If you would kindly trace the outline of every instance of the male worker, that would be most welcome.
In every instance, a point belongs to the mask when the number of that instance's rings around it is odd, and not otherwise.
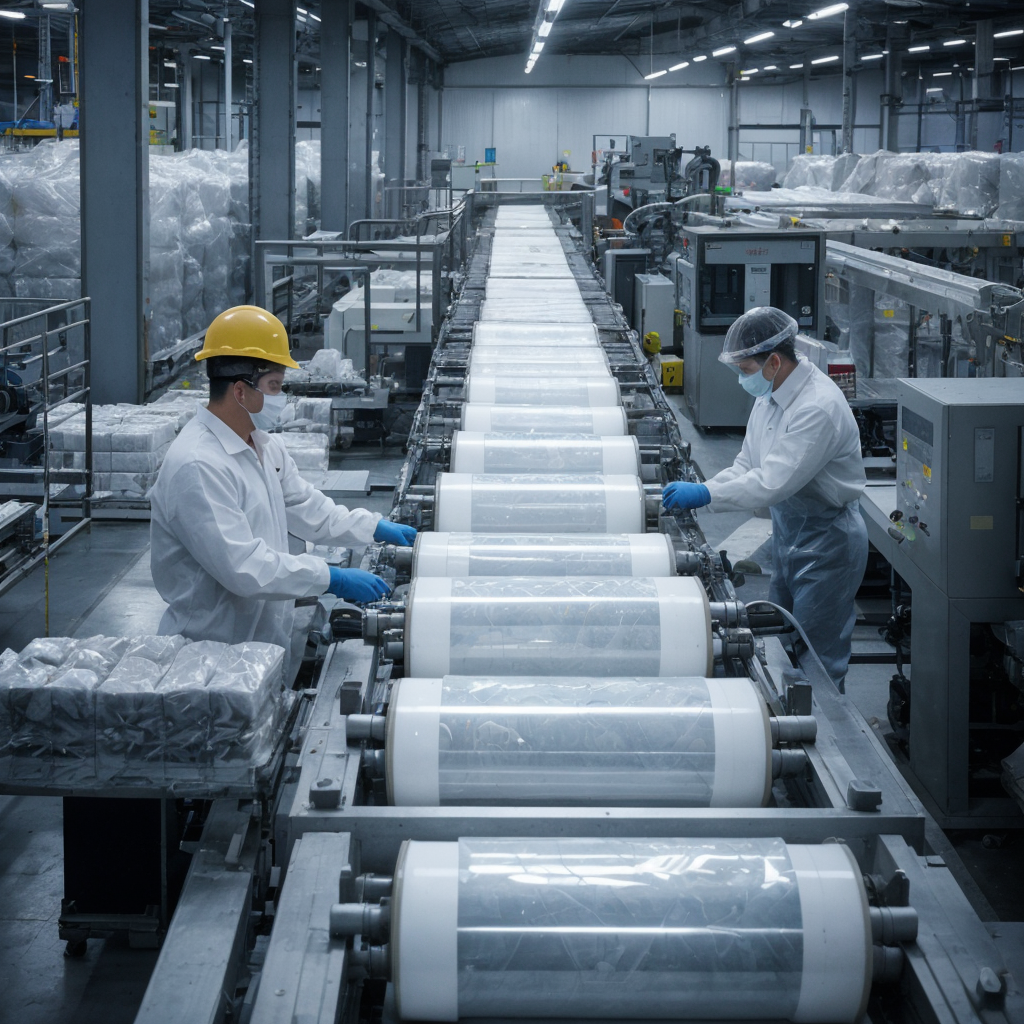
[[[210,384],[210,400],[185,427],[170,446],[151,494],[151,562],[155,586],[169,606],[160,623],[161,634],[181,634],[190,639],[236,643],[252,640],[276,643],[290,651],[294,599],[328,593],[357,602],[373,602],[391,590],[378,576],[358,569],[340,569],[313,555],[289,553],[288,534],[320,544],[361,544],[374,540],[411,546],[416,531],[370,512],[337,505],[303,479],[280,439],[266,432],[276,424],[287,401],[282,391],[285,367],[299,367],[290,355],[287,335],[281,320],[257,306],[237,306],[218,315],[211,324],[197,360],[205,361]]]
[[[770,508],[773,527],[770,599],[793,613],[837,687],[843,692],[855,619],[854,599],[863,577],[867,556],[867,534],[858,503],[865,486],[858,426],[844,395],[829,378],[794,350],[797,322],[779,308],[759,307],[740,315],[727,332],[720,360],[738,371],[740,385],[755,398],[742,448],[734,464],[703,484],[675,481],[664,489],[665,507],[691,509],[710,504],[712,512]]]

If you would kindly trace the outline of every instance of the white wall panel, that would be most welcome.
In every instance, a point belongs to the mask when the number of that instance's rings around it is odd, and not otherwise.
[[[634,89],[575,88],[555,91],[557,96],[557,156],[565,150],[571,150],[570,166],[577,171],[590,171],[594,135],[613,135],[642,134],[646,122],[646,91]]]
[[[549,171],[559,154],[557,122],[558,116],[558,101],[557,90],[539,89],[500,89],[487,91],[493,96],[493,144],[497,149],[498,177],[531,177]]]
[[[714,156],[724,159],[727,150],[728,92],[721,88],[662,88],[651,90],[651,135],[666,135],[675,133],[678,146],[688,150],[700,146],[710,145]]]

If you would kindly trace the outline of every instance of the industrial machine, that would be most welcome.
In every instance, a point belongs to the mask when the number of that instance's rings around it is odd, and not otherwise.
[[[421,529],[414,548],[370,545],[361,563],[394,584],[389,599],[366,608],[336,603],[310,633],[307,653],[321,668],[290,735],[279,786],[256,801],[215,800],[137,1021],[212,1020],[336,1022],[481,1019],[740,1019],[842,1022],[922,1019],[991,1024],[1022,1020],[1017,932],[981,923],[930,843],[930,820],[857,712],[811,658],[786,649],[796,626],[773,606],[736,596],[741,579],[707,542],[693,513],[664,511],[660,491],[669,480],[702,478],[635,335],[588,262],[573,192],[499,197],[476,208],[478,243],[438,339],[390,516]]]
[[[669,278],[661,274],[638,274],[635,278],[635,291],[633,309],[633,325],[642,339],[651,331],[658,332],[661,343],[661,351],[665,352],[673,348],[675,313],[675,285]]]
[[[909,646],[910,678],[901,671],[893,678],[889,712],[892,726],[909,750],[910,767],[942,819],[954,827],[974,822],[1014,821],[1020,816],[1000,785],[1000,763],[1021,743],[1023,727],[1020,622],[1024,617],[1024,537],[1022,470],[1024,466],[1024,383],[1018,379],[900,380],[895,483],[870,487],[862,503],[872,542],[885,555],[898,577],[900,642]]]
[[[668,200],[671,183],[678,178],[680,152],[676,147],[675,134],[667,136],[630,136],[628,140],[628,155],[616,159],[613,153],[609,158],[604,172],[607,180],[607,215],[622,221],[631,211],[647,204]]]
[[[677,309],[682,321],[684,361],[684,395],[695,425],[702,427],[738,427],[746,424],[753,400],[737,385],[734,371],[718,361],[728,328],[739,315],[752,308],[771,305],[784,310],[796,320],[802,333],[819,338],[824,328],[824,275],[825,239],[819,231],[755,231],[739,225],[687,224],[676,231],[676,255],[673,262]]]

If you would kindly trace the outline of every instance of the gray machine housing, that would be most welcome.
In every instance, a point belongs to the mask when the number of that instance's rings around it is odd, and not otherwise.
[[[672,348],[675,316],[675,289],[672,281],[661,274],[636,274],[634,285],[633,325],[642,340],[648,332],[655,331],[659,334],[662,353]]]
[[[735,372],[718,361],[728,329],[738,316],[755,307],[771,305],[783,309],[796,319],[802,333],[820,338],[825,322],[824,289],[825,234],[818,231],[755,231],[743,228],[687,224],[677,235],[678,252],[673,262],[677,305],[682,322],[684,365],[684,394],[695,424],[702,427],[744,427],[753,401],[737,384]]]
[[[629,136],[629,158],[611,164],[608,175],[608,194],[607,215],[621,219],[632,210],[650,203],[667,200],[671,177],[678,172],[678,157],[675,134],[667,136]]]

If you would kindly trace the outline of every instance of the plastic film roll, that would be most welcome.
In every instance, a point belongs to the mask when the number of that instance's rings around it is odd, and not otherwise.
[[[520,255],[512,255],[504,259],[496,258],[492,255],[491,266],[495,272],[506,278],[530,279],[531,285],[534,281],[551,279],[568,280],[574,279],[574,275],[563,256],[552,254],[548,256],[535,253],[527,253]]]
[[[604,436],[625,436],[628,432],[628,420],[624,409],[612,407],[586,408],[580,407],[532,406],[508,406],[467,403],[462,408],[461,429],[468,431],[499,432],[526,434],[580,434]]]
[[[636,438],[631,436],[601,437],[590,435],[546,435],[457,431],[453,434],[451,446],[451,471],[456,472],[504,474],[509,473],[561,473],[639,474],[641,463],[639,446]]]
[[[412,576],[445,577],[478,576],[676,576],[675,551],[668,537],[659,533],[624,535],[563,534],[558,536],[422,532],[417,536],[413,556]]]
[[[402,678],[392,689],[387,722],[387,771],[389,802],[406,806],[475,805],[741,807],[757,807],[765,804],[771,786],[771,737],[766,707],[749,679],[663,678],[624,678],[601,680],[587,678],[446,676],[442,679]]]
[[[405,660],[408,676],[437,677],[452,674],[586,676],[592,677],[710,675],[712,656],[709,605],[700,581],[691,577],[645,578],[574,577],[570,578],[511,577],[436,578],[418,577],[412,583],[406,603]]]
[[[530,289],[529,302],[539,295],[544,301],[570,299],[582,301],[580,290],[574,279],[553,279],[536,285]],[[485,298],[490,299],[514,300],[522,303],[527,298],[522,280],[515,278],[498,277],[490,275],[485,283]]]
[[[642,484],[635,475],[503,475],[444,473],[438,475],[435,486],[434,527],[439,531],[486,533],[643,533],[645,525],[645,504]]]
[[[470,371],[479,370],[483,372],[506,373],[516,373],[522,364],[540,364],[573,367],[566,375],[575,374],[578,367],[599,367],[607,371],[609,363],[605,352],[598,346],[550,346],[525,344],[518,347],[484,347],[472,350],[469,363]]]
[[[611,376],[581,379],[552,379],[550,373],[540,377],[510,378],[503,375],[470,374],[466,382],[464,395],[467,402],[477,404],[571,407],[613,407],[622,405],[619,383]]]
[[[579,299],[553,300],[538,299],[532,298],[527,302],[522,299],[484,299],[480,307],[479,320],[484,321],[532,321],[538,318],[559,323],[593,323],[593,318],[587,306]]]
[[[872,973],[870,921],[860,870],[848,846],[790,846],[781,840],[464,839],[452,844],[405,842],[399,857],[393,913],[393,974],[400,1018],[453,1021],[461,1017],[507,1017],[647,1019],[779,1019],[826,1024],[853,1024],[865,1011]]]
[[[598,328],[593,324],[554,325],[541,322],[528,322],[519,324],[495,322],[491,323],[477,323],[473,329],[473,345],[481,347],[528,345],[595,346],[599,343]]]
[[[474,366],[471,361],[469,377],[478,376],[494,377],[502,380],[513,379],[533,380],[540,378],[554,382],[565,381],[574,383],[581,380],[594,379],[611,379],[611,373],[608,365],[597,360],[576,363],[570,357],[534,359],[527,355],[516,363],[480,361]]]

